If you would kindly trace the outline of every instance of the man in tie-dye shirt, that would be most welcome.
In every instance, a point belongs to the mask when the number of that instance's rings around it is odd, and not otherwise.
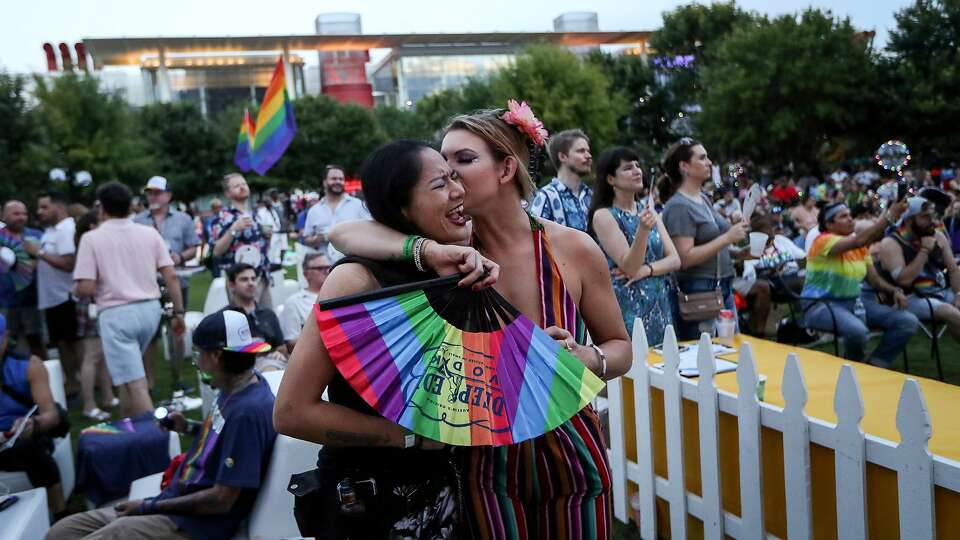
[[[158,540],[227,540],[233,537],[252,508],[265,473],[276,436],[272,421],[274,397],[268,383],[253,367],[256,354],[271,349],[268,344],[252,336],[247,318],[243,313],[227,308],[204,318],[193,333],[193,344],[201,353],[196,365],[204,381],[220,391],[216,401],[203,422],[188,421],[179,413],[169,413],[160,423],[166,427],[194,436],[194,441],[166,487],[156,497],[120,503],[113,508],[104,508],[70,516],[56,523],[47,535],[48,540],[80,539],[99,531],[97,537],[118,538],[146,538]]]
[[[869,362],[887,368],[901,352],[918,327],[919,322],[916,316],[906,311],[907,299],[902,290],[882,278],[874,267],[868,245],[882,237],[887,226],[896,222],[907,206],[904,201],[892,205],[887,214],[858,234],[854,234],[854,222],[848,207],[842,203],[827,204],[818,216],[818,224],[821,234],[814,239],[807,255],[807,265],[803,293],[805,314],[804,321],[808,328],[834,333],[844,341],[844,357],[859,361],[866,359],[865,349],[869,328],[882,328],[884,332],[879,344],[869,357]],[[877,302],[876,292],[884,293],[894,300],[892,306]],[[865,277],[871,288],[864,291],[860,290]]]

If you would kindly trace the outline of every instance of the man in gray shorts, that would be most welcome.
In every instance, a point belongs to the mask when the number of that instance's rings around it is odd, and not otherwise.
[[[99,314],[98,321],[106,363],[114,384],[120,388],[120,398],[126,415],[135,416],[153,410],[145,374],[142,355],[157,330],[161,314],[160,292],[155,275],[160,271],[174,304],[174,316],[171,325],[175,335],[181,336],[185,329],[183,318],[184,310],[179,283],[166,245],[158,232],[153,228],[133,223],[129,216],[132,195],[129,188],[117,182],[107,182],[96,191],[103,219],[99,227],[83,236],[78,251],[74,275],[77,293],[80,297],[95,297]]]
[[[953,339],[960,343],[960,272],[948,239],[936,227],[938,218],[933,203],[921,197],[911,197],[898,227],[887,235],[881,242],[878,254],[882,268],[908,295],[908,310],[922,321],[931,321],[931,316],[940,324],[945,324]]]
[[[147,210],[136,215],[133,222],[156,229],[163,239],[176,269],[183,269],[185,261],[195,258],[200,239],[191,217],[184,213],[171,208],[172,191],[166,178],[159,176],[154,176],[149,179],[143,191],[149,205]],[[185,345],[182,339],[173,340],[173,363],[174,385],[182,387],[181,375],[182,363],[185,353]],[[152,382],[153,366],[161,333],[159,329],[144,356],[148,381]],[[188,288],[189,282],[186,277],[180,277],[179,280],[184,307],[188,305]]]

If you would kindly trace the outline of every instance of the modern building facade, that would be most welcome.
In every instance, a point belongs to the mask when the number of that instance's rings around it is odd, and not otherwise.
[[[339,101],[369,107],[380,104],[411,108],[426,95],[461,85],[470,78],[486,78],[511,62],[522,48],[532,43],[553,43],[579,52],[604,45],[619,45],[632,54],[645,54],[650,31],[600,32],[595,12],[566,13],[554,19],[554,32],[438,34],[363,34],[360,15],[349,13],[327,13],[315,18],[315,34],[276,36],[152,38],[85,38],[76,51],[84,56],[85,64],[105,73],[120,67],[139,68],[142,92],[129,92],[131,101],[137,105],[134,94],[145,103],[188,100],[198,103],[204,114],[214,114],[238,100],[259,101],[263,96],[278,57],[284,58],[289,94],[294,97],[321,92]],[[377,63],[370,64],[370,50],[389,49],[388,53]],[[317,66],[308,65],[311,50],[317,57]],[[55,59],[50,70],[57,70]],[[117,85],[129,88],[131,83]]]

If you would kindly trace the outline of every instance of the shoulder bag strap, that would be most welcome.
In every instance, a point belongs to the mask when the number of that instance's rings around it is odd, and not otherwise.
[[[719,224],[716,220],[716,216],[715,211],[712,205],[704,194],[700,193],[702,201],[706,203],[707,210],[711,217],[715,225],[720,230]],[[720,285],[721,275],[721,256],[720,254],[723,248],[717,252],[716,275],[716,286],[717,290],[721,289]]]

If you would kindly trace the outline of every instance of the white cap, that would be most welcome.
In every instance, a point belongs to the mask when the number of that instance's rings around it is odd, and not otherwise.
[[[307,193],[304,195],[305,200],[312,201],[320,200],[319,199],[319,195],[316,191],[312,191]]]
[[[155,191],[168,191],[168,183],[166,178],[161,176],[152,176],[148,181],[143,191],[157,190]]]

